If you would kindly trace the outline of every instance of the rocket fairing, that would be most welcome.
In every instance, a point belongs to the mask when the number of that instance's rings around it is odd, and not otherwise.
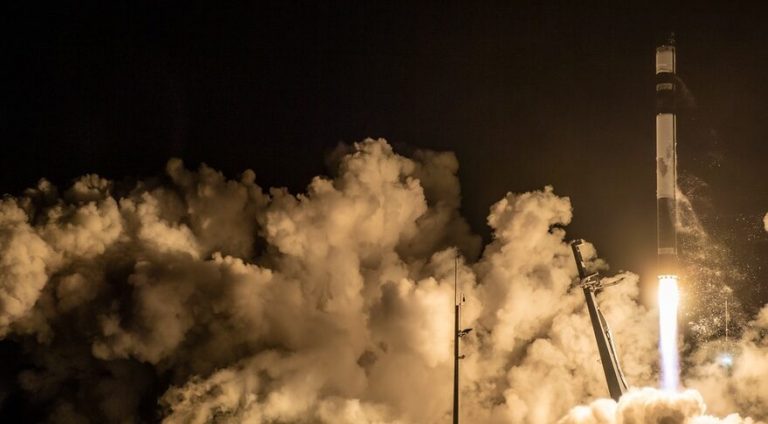
[[[667,42],[656,48],[656,130],[657,224],[657,247],[658,261],[660,274],[667,275],[676,274],[677,254],[677,237],[676,230],[678,221],[676,203],[677,165],[676,145],[677,141],[676,121],[676,56],[674,39],[671,35]]]

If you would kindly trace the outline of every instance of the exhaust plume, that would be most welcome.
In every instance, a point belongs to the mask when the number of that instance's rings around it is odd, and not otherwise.
[[[493,231],[493,240],[484,248],[459,213],[458,161],[452,153],[418,151],[409,158],[396,154],[385,140],[368,140],[337,150],[333,176],[314,178],[303,193],[293,194],[282,188],[262,189],[251,170],[232,180],[205,165],[190,171],[177,159],[168,162],[165,179],[140,182],[128,191],[97,175],[85,175],[61,192],[46,180],[17,197],[5,197],[0,204],[0,345],[20,369],[0,386],[4,414],[24,414],[28,421],[73,422],[164,421],[170,423],[240,422],[333,423],[445,423],[451,412],[453,265],[458,253],[464,295],[463,324],[476,330],[462,342],[462,421],[477,423],[551,423],[573,415],[572,406],[594,402],[578,411],[598,417],[654,417],[650,411],[631,413],[639,393],[613,404],[599,399],[607,394],[583,298],[572,286],[576,271],[563,227],[572,219],[570,199],[556,195],[553,188],[506,196],[490,207],[488,222]],[[702,415],[705,399],[716,416],[738,411],[762,418],[768,416],[768,400],[754,386],[761,365],[768,367],[768,344],[763,340],[768,314],[765,309],[739,342],[741,353],[729,374],[700,360],[683,373],[683,385],[701,390],[668,396],[640,389],[683,417]],[[597,296],[613,331],[627,381],[641,388],[658,382],[658,311],[639,304],[638,276],[623,272],[609,278],[625,281]],[[592,245],[583,246],[590,267],[605,268]]]
[[[677,391],[679,386],[678,321],[678,312],[680,296],[677,277],[673,275],[666,275],[658,277],[658,297],[660,330],[659,349],[661,360],[661,381],[663,389],[669,391]]]

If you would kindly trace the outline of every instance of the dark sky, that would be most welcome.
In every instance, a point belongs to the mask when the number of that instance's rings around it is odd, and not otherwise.
[[[654,9],[649,6],[637,8],[591,9],[540,2],[424,2],[356,2],[344,7],[330,2],[133,2],[14,2],[3,6],[3,87],[0,133],[5,148],[0,160],[0,192],[17,193],[44,176],[60,184],[89,171],[113,178],[159,175],[167,158],[176,155],[193,167],[202,161],[233,176],[246,168],[254,169],[261,186],[286,185],[296,192],[325,169],[323,156],[339,142],[353,142],[368,137],[384,137],[404,153],[415,147],[455,151],[461,164],[465,214],[477,232],[488,235],[484,220],[490,205],[509,191],[526,191],[552,184],[558,194],[570,196],[576,213],[568,234],[593,240],[613,268],[647,272],[654,259],[655,236],[654,49],[666,29],[675,29],[678,41],[678,70],[697,103],[680,120],[680,173],[707,184],[697,195],[703,219],[717,242],[725,243],[743,263],[755,270],[754,285],[765,281],[768,270],[760,268],[768,253],[768,241],[760,220],[768,208],[768,187],[765,168],[768,163],[768,37],[761,12],[732,6]]]

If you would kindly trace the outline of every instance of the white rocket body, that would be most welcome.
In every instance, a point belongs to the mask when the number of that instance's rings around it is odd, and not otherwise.
[[[656,130],[657,224],[657,252],[661,274],[675,274],[677,259],[677,225],[678,221],[676,203],[677,163],[676,146],[677,142],[676,125],[676,59],[674,41],[670,41],[656,49]]]

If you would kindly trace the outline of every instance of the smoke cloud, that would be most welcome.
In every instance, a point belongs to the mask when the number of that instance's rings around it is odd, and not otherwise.
[[[337,150],[332,177],[314,177],[304,193],[293,194],[282,188],[262,189],[250,169],[234,180],[204,165],[191,171],[175,158],[167,164],[165,179],[140,182],[127,191],[96,175],[85,175],[62,192],[45,180],[19,196],[0,201],[0,342],[15,357],[20,369],[0,390],[4,409],[32,415],[32,420],[65,423],[163,421],[170,423],[242,422],[259,423],[443,423],[451,415],[454,261],[459,256],[459,285],[466,299],[461,325],[475,329],[462,343],[462,419],[474,423],[753,422],[730,413],[736,411],[760,418],[768,416],[768,391],[761,378],[768,366],[768,309],[764,309],[736,345],[738,358],[731,369],[712,364],[703,350],[693,356],[683,383],[698,390],[669,395],[650,389],[636,389],[616,403],[605,399],[606,387],[582,293],[573,287],[576,271],[564,228],[572,218],[570,199],[556,195],[553,188],[506,196],[490,207],[488,222],[493,231],[492,241],[484,247],[461,216],[457,159],[452,153],[419,151],[408,157],[396,154],[385,140],[368,140]],[[657,311],[639,303],[638,277],[630,272],[607,277],[622,282],[598,294],[598,301],[613,330],[627,380],[636,388],[657,385]],[[606,268],[592,244],[583,248],[591,268]],[[727,418],[706,417],[705,400],[713,414]]]
[[[586,406],[580,406],[573,409],[557,423],[560,424],[588,424],[643,423],[733,424],[752,424],[756,422],[750,418],[744,418],[737,414],[731,414],[722,419],[706,414],[706,406],[700,393],[694,390],[686,390],[678,393],[666,392],[650,388],[631,390],[621,398],[618,403],[608,399],[599,399]]]

